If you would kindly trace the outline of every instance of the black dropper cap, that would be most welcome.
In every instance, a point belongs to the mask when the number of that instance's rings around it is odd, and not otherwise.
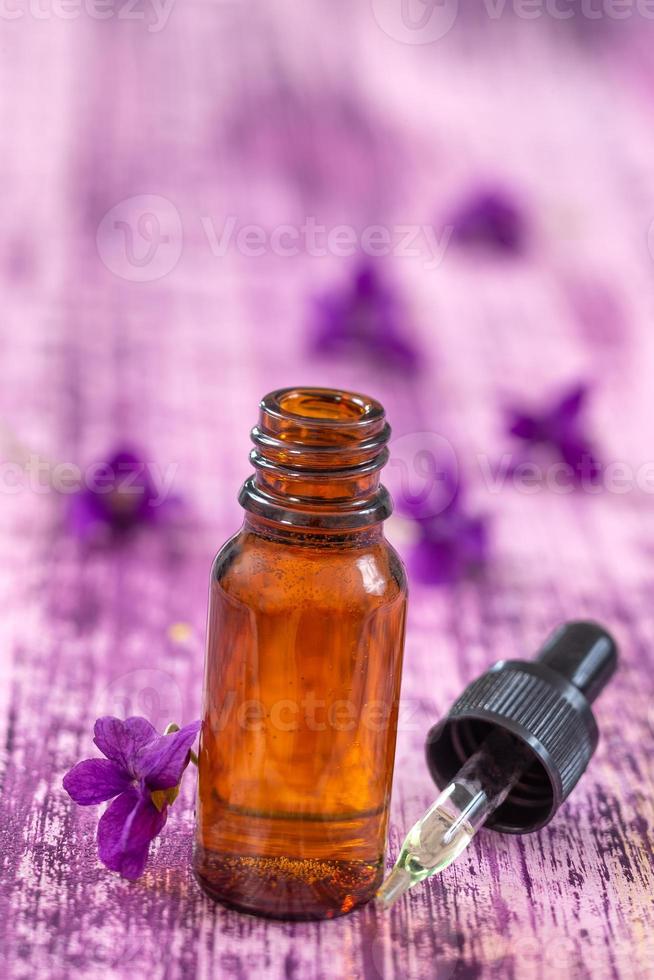
[[[596,623],[576,621],[563,624],[553,633],[533,661],[501,661],[467,687],[444,718],[429,731],[426,744],[427,762],[432,776],[441,790],[450,783],[460,768],[481,746],[491,732],[501,729],[527,745],[533,754],[533,760],[500,807],[488,819],[486,826],[506,833],[524,833],[540,829],[548,823],[579,780],[595,751],[600,734],[590,706],[616,670],[618,658],[617,646],[609,633]]]

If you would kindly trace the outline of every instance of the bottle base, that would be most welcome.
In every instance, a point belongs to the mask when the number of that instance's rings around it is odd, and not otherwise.
[[[256,857],[219,854],[196,848],[194,863],[194,874],[201,887],[215,901],[239,911],[270,918],[299,921],[329,919],[346,914],[363,905],[373,897],[382,879],[382,866],[361,861],[346,861],[281,857]]]

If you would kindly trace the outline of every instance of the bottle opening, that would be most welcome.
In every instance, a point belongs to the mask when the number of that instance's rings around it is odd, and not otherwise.
[[[310,452],[303,460],[304,469],[321,464],[311,453],[311,447],[334,447],[336,452],[340,446],[364,446],[369,443],[372,450],[383,448],[390,434],[382,405],[377,401],[364,395],[334,389],[312,388],[289,388],[270,393],[260,403],[259,425],[251,433],[256,446],[262,445],[258,436],[276,438],[287,444],[296,443],[298,448]],[[347,458],[341,465],[349,465]]]
[[[357,422],[383,418],[384,410],[379,402],[361,395],[333,389],[313,388],[292,388],[275,392],[263,399],[261,407],[271,412],[277,407],[282,414],[291,415],[300,419],[311,420],[320,419],[332,424]]]

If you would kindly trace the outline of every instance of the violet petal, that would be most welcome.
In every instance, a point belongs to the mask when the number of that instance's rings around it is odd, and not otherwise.
[[[111,870],[119,872],[122,876],[131,880],[137,879],[143,873],[148,857],[150,843],[161,831],[167,819],[167,807],[159,813],[149,797],[134,787],[131,787],[110,804],[99,822],[97,836],[99,858]]]
[[[195,721],[172,734],[158,737],[155,742],[145,748],[139,758],[137,767],[139,776],[144,779],[149,789],[154,790],[170,788],[178,784],[188,762],[189,751],[198,734],[200,727],[200,721]]]
[[[583,438],[572,436],[568,436],[560,441],[560,451],[563,461],[572,469],[576,479],[596,480],[601,471],[600,465],[589,443]]]
[[[127,789],[131,781],[130,774],[120,765],[108,759],[89,759],[80,762],[67,773],[63,780],[63,787],[78,805],[91,805],[101,803],[113,798]]]
[[[552,418],[560,425],[570,425],[575,423],[588,393],[588,389],[585,384],[581,383],[576,385],[565,394],[556,406],[552,414]]]
[[[83,539],[97,535],[99,530],[108,530],[117,535],[126,533],[143,524],[151,524],[165,519],[157,489],[151,478],[147,461],[138,454],[128,449],[119,449],[96,469],[93,480],[74,496],[69,507],[69,521],[72,531]]]
[[[71,529],[77,537],[84,539],[92,535],[105,521],[104,512],[99,504],[97,495],[88,490],[82,490],[71,497],[68,506],[68,521]]]
[[[420,537],[413,547],[410,558],[410,567],[417,579],[428,584],[452,583],[485,563],[488,556],[488,537],[487,518],[483,516],[470,517],[456,507],[451,507],[433,520],[418,521],[420,528]]]
[[[481,247],[500,253],[511,254],[519,254],[525,250],[527,239],[527,222],[521,208],[509,193],[499,188],[482,188],[468,196],[451,217],[452,239],[459,245]]]
[[[117,797],[104,812],[98,824],[97,834],[98,852],[100,859],[110,870],[119,871],[122,859],[122,835],[128,820],[136,808],[141,797],[139,792],[134,786],[130,786],[127,790]]]
[[[104,755],[121,765],[132,775],[136,775],[136,761],[139,754],[158,737],[156,730],[146,718],[135,716],[123,720],[110,716],[105,716],[97,719],[94,728],[94,741],[96,745]]]
[[[509,433],[525,441],[533,442],[542,441],[546,436],[540,420],[532,415],[525,412],[520,412],[516,411],[511,413],[508,428]]]
[[[452,548],[450,543],[423,538],[417,542],[411,553],[410,560],[410,567],[417,580],[427,584],[440,584],[455,581],[459,575],[459,563],[457,554]]]

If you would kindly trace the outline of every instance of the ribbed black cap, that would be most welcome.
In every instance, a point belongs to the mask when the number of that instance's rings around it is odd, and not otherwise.
[[[466,760],[475,753],[493,729],[503,729],[527,744],[533,753],[533,762],[499,808],[488,819],[486,826],[508,833],[526,833],[547,825],[574,787],[588,764],[597,745],[598,731],[590,706],[615,671],[618,657],[616,643],[604,628],[593,622],[568,622],[555,630],[533,661],[500,661],[465,689],[445,718],[430,730],[426,744],[427,761],[431,774],[440,789],[448,785]]]

